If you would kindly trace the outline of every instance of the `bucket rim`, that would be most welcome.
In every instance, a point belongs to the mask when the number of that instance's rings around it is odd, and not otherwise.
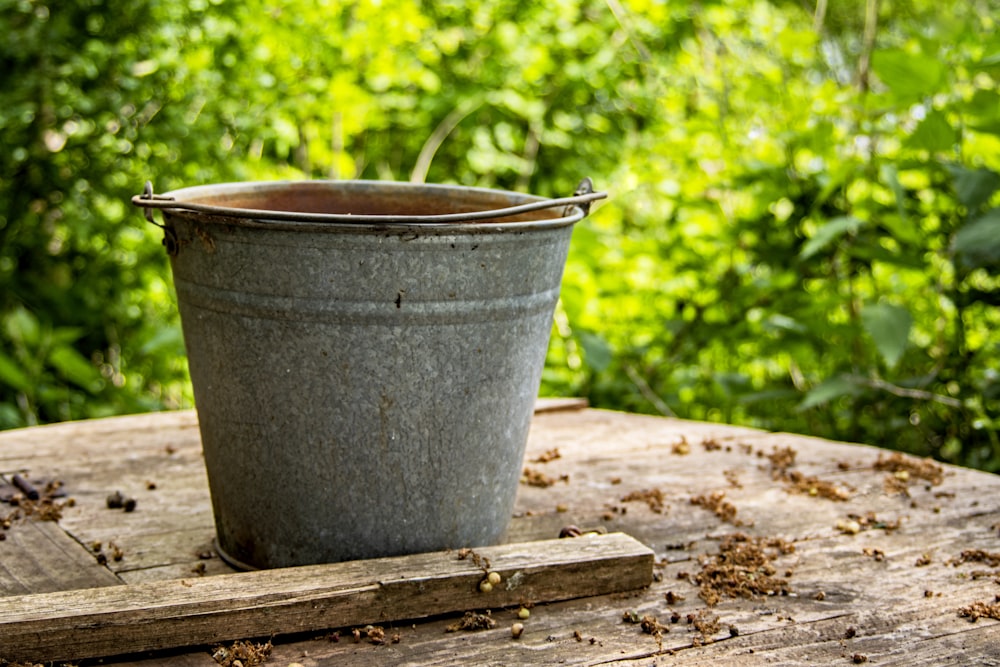
[[[300,179],[294,180],[242,181],[190,186],[154,195],[148,182],[145,193],[132,198],[132,204],[146,209],[146,218],[151,220],[152,208],[161,209],[165,215],[178,215],[202,221],[249,227],[261,227],[274,230],[313,231],[407,230],[459,232],[550,229],[573,225],[588,215],[591,202],[608,197],[605,192],[593,192],[590,179],[584,179],[573,196],[555,199],[507,190],[459,185],[378,180],[359,180]],[[321,213],[274,209],[259,209],[203,203],[228,196],[257,195],[294,188],[325,192],[335,191],[356,196],[367,194],[385,196],[396,194],[438,196],[451,192],[495,198],[506,197],[510,205],[498,208],[429,215],[407,214],[373,214]],[[561,213],[552,218],[527,220],[503,220],[504,217],[563,206]]]

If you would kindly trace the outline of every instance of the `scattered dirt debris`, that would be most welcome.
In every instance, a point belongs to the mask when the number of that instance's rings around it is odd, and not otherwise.
[[[889,472],[896,481],[905,482],[912,478],[916,478],[925,480],[935,487],[943,482],[944,468],[930,459],[919,459],[896,452],[887,456],[879,455],[878,459],[873,465],[873,470]]]
[[[693,643],[695,646],[709,644],[713,642],[713,636],[721,630],[720,618],[706,609],[702,609],[695,613],[686,615],[687,623],[693,626],[700,635]]]
[[[195,574],[200,577],[205,575],[207,571],[206,563],[200,562],[194,567],[189,571]]]
[[[924,553],[916,559],[915,564],[916,567],[924,567],[929,565],[934,561],[929,553]]]
[[[680,602],[682,602],[686,599],[684,595],[678,594],[672,591],[667,591],[665,594],[665,599],[668,605],[675,605]]]
[[[694,576],[694,581],[700,588],[699,596],[710,606],[717,604],[723,596],[730,597],[754,598],[760,596],[785,595],[791,592],[787,579],[774,576],[777,571],[773,563],[775,558],[795,552],[794,545],[780,538],[751,537],[742,532],[723,537],[717,554],[700,557],[702,570]]]
[[[216,662],[224,667],[253,667],[267,662],[273,648],[272,641],[261,644],[243,640],[234,642],[230,647],[219,646],[212,652],[212,657]]]
[[[656,639],[659,650],[662,650],[662,635],[670,632],[669,627],[660,623],[654,615],[644,615],[640,616],[636,611],[629,610],[624,612],[622,618],[623,622],[633,624],[639,624],[643,633],[651,635]]]
[[[732,487],[738,489],[742,489],[743,487],[742,483],[739,480],[737,471],[732,470],[725,470],[723,474],[728,484]]]
[[[854,664],[862,664],[868,662],[868,658],[865,654],[854,653],[851,659]]]
[[[850,497],[850,491],[841,488],[830,482],[822,480],[814,476],[807,476],[794,470],[784,477],[789,484],[788,489],[793,492],[804,494],[815,497],[820,497],[836,501],[847,501]]]
[[[701,444],[706,452],[719,451],[724,447],[715,439],[710,437],[704,439]]]
[[[460,548],[457,553],[457,560],[465,560],[466,558],[470,558],[474,564],[488,574],[491,566],[490,559],[477,553],[470,548]]]
[[[497,624],[496,620],[492,618],[490,610],[486,610],[483,614],[470,611],[465,612],[463,618],[447,627],[445,632],[470,631],[484,630],[494,628]]]
[[[644,490],[631,492],[621,498],[621,502],[646,502],[650,509],[655,513],[662,514],[665,510],[665,495],[661,489],[657,488],[653,488]]]
[[[389,643],[395,644],[400,642],[400,635],[395,633],[387,637],[385,629],[381,626],[368,625],[363,628],[356,628],[352,629],[352,635],[356,643],[364,639],[375,645],[383,645]],[[339,641],[339,634],[338,637],[336,641]]]
[[[722,521],[738,527],[745,525],[744,522],[736,518],[738,510],[732,503],[725,499],[725,491],[717,491],[707,495],[702,495],[691,497],[690,504],[700,506],[712,512]]]
[[[885,560],[885,554],[883,550],[875,548],[870,547],[866,547],[862,549],[862,553],[866,556],[872,557],[876,562],[881,562]]]
[[[814,476],[809,476],[797,471],[788,471],[795,463],[797,452],[790,447],[774,447],[772,453],[766,456],[770,462],[772,479],[776,481],[783,481],[787,483],[789,492],[805,494],[814,497],[820,497],[836,501],[846,501],[851,497],[850,489],[845,489]]]
[[[849,513],[846,519],[839,519],[834,526],[841,532],[847,534],[857,534],[861,532],[876,529],[884,530],[888,534],[900,528],[901,523],[901,519],[897,519],[892,521],[879,519],[874,512],[869,512],[864,515]]]
[[[691,449],[685,437],[681,436],[681,441],[672,445],[671,450],[673,454],[682,456],[690,454]]]
[[[560,482],[569,482],[569,474],[561,475],[557,478],[545,474],[527,467],[525,467],[522,474],[521,483],[531,486],[546,488]]]
[[[622,614],[622,620],[624,623],[637,624],[641,623],[642,616],[639,615],[639,613],[633,610],[627,610]]]
[[[558,448],[553,448],[555,449],[548,450],[536,458],[530,460],[531,463],[544,464],[552,461],[561,458],[561,454]]]
[[[766,456],[771,464],[772,477],[779,480],[785,476],[789,468],[793,466],[798,452],[790,447],[774,447],[772,453]]]
[[[1000,552],[993,553],[978,549],[963,550],[960,555],[956,558],[949,559],[946,563],[956,567],[961,564],[971,562],[979,562],[984,563],[990,567],[1000,567]]]
[[[64,508],[75,506],[75,501],[72,497],[61,501],[58,499],[67,497],[62,482],[58,480],[42,481],[30,481],[19,473],[13,476],[9,492],[0,496],[0,500],[13,507],[12,511],[0,515],[0,530],[7,531],[17,522],[28,519],[57,522],[62,518]],[[0,531],[0,540],[5,539],[4,533]]]
[[[116,490],[114,493],[109,495],[106,499],[106,505],[108,509],[121,509],[127,513],[133,512],[136,508],[138,502],[133,498],[124,496],[121,492]]]
[[[961,617],[966,618],[971,622],[976,622],[980,618],[988,618],[1000,620],[1000,596],[997,596],[992,604],[981,601],[977,601],[970,605],[959,609],[957,614]]]
[[[669,627],[661,624],[654,615],[644,615],[640,622],[640,627],[644,633],[656,636],[669,631]]]

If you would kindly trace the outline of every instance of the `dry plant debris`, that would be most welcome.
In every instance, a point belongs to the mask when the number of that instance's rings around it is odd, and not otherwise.
[[[745,524],[736,518],[738,510],[732,503],[725,499],[725,491],[717,491],[707,495],[702,495],[691,497],[690,504],[700,506],[712,512],[722,521],[737,526],[741,526]]]
[[[492,618],[490,610],[486,610],[484,613],[480,613],[469,611],[465,612],[462,619],[446,627],[446,632],[469,631],[485,630],[494,628],[497,624],[496,620]]]
[[[788,489],[793,492],[800,493],[815,497],[820,497],[836,501],[847,501],[850,497],[850,492],[837,486],[832,483],[813,476],[807,476],[793,470],[784,477],[789,484]]]
[[[548,450],[536,458],[530,460],[531,463],[542,464],[561,458],[561,454],[558,448],[553,448],[555,449]]]
[[[925,480],[935,487],[943,482],[944,468],[930,459],[919,459],[896,452],[887,456],[879,455],[878,459],[873,465],[874,470],[889,472],[895,480],[902,482],[908,481],[911,477]]]
[[[700,588],[699,596],[710,606],[717,604],[723,596],[749,598],[790,593],[788,580],[775,576],[777,570],[773,563],[776,557],[793,553],[795,549],[794,545],[779,538],[764,538],[748,536],[742,532],[724,536],[717,554],[700,557],[702,569],[693,579]]]
[[[788,471],[795,463],[798,452],[790,447],[774,447],[771,454],[766,457],[770,462],[772,479],[787,482],[787,491],[837,501],[847,501],[850,497],[850,491],[814,476],[809,476],[797,471]]]
[[[701,444],[706,452],[716,451],[721,450],[723,446],[715,439],[710,437],[704,439]]]
[[[661,489],[657,488],[653,488],[644,490],[631,492],[621,498],[621,502],[646,502],[650,509],[655,513],[663,514],[665,510],[665,495]]]
[[[797,454],[796,450],[789,447],[774,447],[772,453],[766,456],[771,464],[771,471],[774,479],[780,479],[784,477],[788,469],[794,465]]]
[[[531,486],[542,488],[546,488],[560,482],[569,482],[569,475],[565,474],[558,477],[553,477],[527,467],[525,467],[521,477],[521,483]]]
[[[272,641],[261,644],[243,640],[234,642],[230,647],[219,646],[212,652],[212,657],[216,662],[224,667],[253,667],[267,662],[273,648]]]
[[[693,643],[695,646],[713,643],[713,636],[721,630],[720,618],[706,609],[702,609],[695,613],[687,615],[687,622],[692,625],[700,635]]]
[[[1000,552],[993,553],[978,549],[963,550],[957,558],[949,559],[946,563],[957,567],[958,565],[970,562],[979,562],[984,563],[990,567],[1000,567]]]
[[[47,481],[43,487],[38,488],[20,475],[13,475],[15,482],[12,486],[18,490],[3,497],[3,501],[15,508],[0,517],[0,528],[4,531],[8,530],[20,520],[31,519],[42,521],[58,522],[62,517],[64,508],[75,506],[75,501],[72,497],[62,501],[58,500],[66,495],[61,481],[57,480]],[[5,539],[5,534],[0,531],[0,540]]]
[[[875,529],[879,529],[884,530],[887,534],[899,529],[902,520],[898,519],[891,521],[878,519],[877,515],[873,512],[869,512],[864,515],[860,515],[853,513],[849,513],[846,519],[841,519],[837,521],[835,525],[838,530],[846,534],[856,534],[860,532]]]
[[[877,562],[881,562],[885,560],[885,554],[883,550],[876,548],[866,547],[862,549],[863,555],[868,556],[872,558]]]
[[[351,633],[355,642],[359,642],[364,638],[374,645],[382,645],[388,643],[399,643],[400,639],[400,635],[396,633],[387,638],[385,630],[382,626],[367,625],[363,628],[354,628]]]
[[[121,492],[116,490],[114,493],[109,495],[106,499],[106,505],[108,509],[122,509],[124,512],[129,513],[134,511],[137,505],[137,501],[133,498],[124,496]]]
[[[997,596],[992,604],[981,601],[977,601],[970,605],[959,609],[958,613],[959,617],[968,618],[970,622],[975,622],[980,618],[988,618],[1000,620],[1000,596]]]
[[[476,567],[482,569],[488,575],[491,565],[489,557],[482,556],[470,548],[460,548],[457,553],[457,560],[463,560],[470,558]]]
[[[684,436],[681,436],[680,442],[673,444],[671,448],[672,453],[676,455],[688,455],[690,452],[690,446]]]

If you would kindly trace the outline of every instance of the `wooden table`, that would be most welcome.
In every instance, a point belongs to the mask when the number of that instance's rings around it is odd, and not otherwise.
[[[387,617],[376,625],[284,634],[281,604],[264,597],[260,587],[297,585],[295,600],[322,609],[323,596],[290,570],[220,576],[233,571],[212,552],[214,530],[195,412],[157,413],[0,432],[0,469],[7,484],[18,471],[25,480],[58,480],[67,495],[28,517],[0,503],[0,520],[9,519],[0,551],[0,659],[14,642],[28,641],[17,629],[56,627],[61,634],[33,634],[44,659],[71,659],[47,648],[54,642],[90,644],[108,662],[213,667],[213,654],[232,663],[241,627],[253,628],[272,665],[363,664],[479,664],[755,665],[759,664],[1000,665],[1000,505],[1000,477],[895,454],[876,448],[728,426],[588,409],[573,401],[541,401],[535,416],[508,546],[493,548],[499,563],[518,545],[557,538],[567,526],[610,533],[548,542],[538,559],[564,559],[555,583],[571,598],[555,602],[525,600],[531,616],[519,620],[515,598],[484,596],[467,584],[449,600],[455,611],[428,618],[401,599],[400,618]],[[190,626],[202,645],[116,657],[134,629],[155,620],[157,636],[172,633],[162,600],[222,590],[215,582],[246,587],[253,601],[226,609],[219,642],[204,642],[206,625]],[[629,535],[652,551],[652,584],[632,591],[597,595],[588,569],[566,564],[565,556],[627,543]],[[160,616],[120,613],[117,642],[100,641],[101,605],[123,604],[133,592]],[[406,567],[476,568],[452,552],[402,561]],[[446,631],[462,619],[461,607],[481,613],[488,607],[496,627],[472,631]],[[107,508],[107,497],[117,491],[135,501],[134,511]],[[643,553],[630,553],[621,568],[636,573]],[[521,621],[524,634],[513,639],[511,627]]]

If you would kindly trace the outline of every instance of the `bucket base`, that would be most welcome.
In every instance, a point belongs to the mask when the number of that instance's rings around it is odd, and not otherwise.
[[[220,543],[217,537],[212,540],[213,547],[223,561],[235,569],[242,571],[258,571],[260,568],[255,567],[239,560],[226,553],[221,547]]]

